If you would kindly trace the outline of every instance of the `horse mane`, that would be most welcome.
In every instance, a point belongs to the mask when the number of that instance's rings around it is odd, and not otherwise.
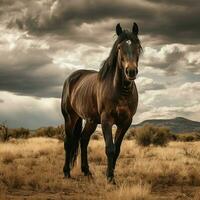
[[[135,43],[139,44],[140,51],[140,53],[142,49],[140,41],[138,37],[132,33],[126,30],[124,30],[118,37],[113,46],[108,57],[101,65],[101,67],[98,73],[98,79],[100,80],[104,80],[106,78],[107,74],[114,73],[116,67],[117,57],[117,51],[118,44],[125,40],[130,40],[134,42]]]

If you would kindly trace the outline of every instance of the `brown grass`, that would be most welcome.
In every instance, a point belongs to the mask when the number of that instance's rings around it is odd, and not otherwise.
[[[102,139],[92,140],[89,146],[89,157],[90,167],[94,177],[92,180],[84,177],[80,171],[80,158],[78,158],[77,164],[72,172],[73,179],[67,180],[63,179],[62,169],[64,161],[64,156],[63,143],[56,139],[44,138],[32,138],[26,139],[13,140],[7,143],[0,143],[0,199],[21,199],[25,198],[30,199],[27,194],[35,195],[33,199],[99,199],[131,199],[135,200],[160,199],[160,198],[169,200],[181,197],[185,196],[191,199],[200,199],[200,165],[200,142],[170,142],[167,147],[142,147],[137,145],[134,140],[127,140],[123,142],[120,156],[116,168],[116,176],[117,186],[108,185],[105,177],[106,165],[105,146]],[[20,191],[20,198],[18,193],[16,196],[16,191]],[[39,194],[43,196],[39,198]]]
[[[150,192],[151,190],[149,185],[144,185],[139,184],[135,185],[124,185],[120,186],[120,188],[111,192],[106,195],[107,199],[124,200],[146,200],[151,198]]]

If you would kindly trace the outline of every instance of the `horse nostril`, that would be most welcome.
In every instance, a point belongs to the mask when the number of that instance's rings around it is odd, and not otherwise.
[[[134,77],[136,75],[136,71],[134,69],[130,69],[128,70],[128,74],[130,77]]]
[[[127,75],[130,77],[132,77],[132,78],[137,76],[138,72],[138,69],[136,68],[132,69],[130,68],[126,68],[126,70],[125,70]]]
[[[129,74],[132,78],[135,74],[135,70],[129,70]]]
[[[128,69],[127,67],[126,72],[126,74],[130,77],[136,77],[138,73],[138,69],[137,68],[133,69]]]

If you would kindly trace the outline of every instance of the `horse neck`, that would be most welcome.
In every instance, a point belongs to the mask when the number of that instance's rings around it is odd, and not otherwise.
[[[122,71],[119,66],[118,61],[116,64],[115,71],[113,79],[113,83],[114,89],[118,90],[122,88],[121,87],[123,83],[123,76]]]

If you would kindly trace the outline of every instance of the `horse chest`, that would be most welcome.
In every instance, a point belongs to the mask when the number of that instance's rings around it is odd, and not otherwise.
[[[123,101],[123,102],[121,101],[120,100],[116,106],[116,111],[115,109],[116,113],[116,116],[118,121],[121,121],[132,118],[132,111],[131,106],[127,103],[129,102]]]

